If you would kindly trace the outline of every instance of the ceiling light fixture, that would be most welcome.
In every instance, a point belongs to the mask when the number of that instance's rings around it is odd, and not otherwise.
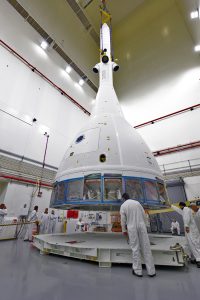
[[[195,19],[199,17],[199,13],[198,9],[196,10],[191,12],[190,15],[191,19]]]
[[[79,81],[79,85],[82,86],[83,86],[84,82],[85,81],[81,78]]]
[[[195,52],[199,52],[200,50],[200,45],[196,45],[194,48],[194,50]]]
[[[41,44],[41,48],[45,50],[47,49],[48,45],[49,44],[45,41],[42,41]]]
[[[66,68],[66,72],[69,74],[72,70],[72,68],[69,64]]]

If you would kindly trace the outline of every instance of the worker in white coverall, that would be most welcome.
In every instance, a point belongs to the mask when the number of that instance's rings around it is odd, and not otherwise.
[[[195,221],[199,231],[200,233],[200,208],[197,207],[198,209],[195,214]]]
[[[26,232],[24,239],[24,241],[28,241],[32,242],[32,233],[34,228],[35,230],[38,225],[38,213],[37,215],[38,210],[38,206],[35,206],[34,209],[28,217],[28,222],[32,222],[29,224],[28,224]]]
[[[53,210],[52,209],[50,217],[49,226],[48,232],[52,234],[53,232],[54,234],[56,226],[57,220],[57,216],[55,215],[55,211]]]
[[[191,202],[190,204],[190,208],[192,209],[194,213],[194,217],[197,227],[200,233],[200,210],[196,204],[196,202]]]
[[[180,235],[180,226],[179,222],[174,219],[173,220],[171,224],[171,229],[172,235]]]
[[[7,209],[4,203],[3,203],[1,204],[0,205],[0,223],[1,225],[4,221],[4,218],[7,214]]]
[[[44,213],[42,213],[40,221],[40,234],[47,234],[49,229],[50,215],[48,213],[48,208],[45,208],[45,209]]]
[[[142,278],[142,271],[141,254],[143,257],[144,261],[149,276],[152,277],[156,275],[155,268],[151,251],[149,238],[147,232],[145,221],[146,218],[144,210],[140,203],[138,201],[130,199],[129,195],[126,193],[122,194],[122,199],[126,201],[121,205],[120,211],[122,231],[124,235],[128,235],[129,240],[129,244],[131,248],[133,257],[132,274]]]
[[[177,212],[182,215],[184,224],[185,234],[186,239],[190,250],[196,261],[197,267],[199,267],[200,269],[200,234],[199,232],[194,218],[192,209],[188,207],[186,207],[186,205],[184,202],[180,202],[179,204],[179,208],[173,205],[170,206]]]
[[[83,222],[81,218],[79,218],[78,222],[77,220],[75,231],[82,232],[84,231],[84,227],[85,223]]]
[[[7,214],[7,209],[4,203],[0,204],[0,225],[4,223],[4,218]],[[3,226],[0,226],[0,233],[3,229]]]

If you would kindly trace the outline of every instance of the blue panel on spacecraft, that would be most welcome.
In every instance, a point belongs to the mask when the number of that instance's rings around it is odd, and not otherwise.
[[[167,197],[164,184],[161,180],[151,180],[153,179],[117,175],[105,174],[102,177],[100,173],[95,176],[88,176],[80,178],[71,179],[55,183],[52,194],[51,201],[51,207],[60,207],[68,205],[74,205],[78,206],[87,205],[114,205],[118,206],[122,204],[122,193],[127,192],[130,196],[130,198],[138,201],[145,206],[165,206],[165,202],[167,201]]]

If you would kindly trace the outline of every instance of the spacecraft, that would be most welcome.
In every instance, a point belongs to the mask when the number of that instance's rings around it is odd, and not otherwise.
[[[109,23],[103,19],[100,30],[100,62],[94,66],[93,71],[99,74],[99,87],[94,107],[90,117],[86,124],[76,135],[67,150],[61,163],[54,183],[50,206],[55,208],[64,209],[95,210],[118,210],[122,202],[122,195],[125,191],[129,194],[131,199],[138,200],[145,208],[156,208],[165,207],[168,203],[166,189],[160,169],[152,153],[142,138],[130,124],[125,119],[113,86],[113,72],[118,71],[119,67],[114,60],[112,56],[111,41],[111,32]],[[108,19],[109,13],[103,6],[100,13]]]

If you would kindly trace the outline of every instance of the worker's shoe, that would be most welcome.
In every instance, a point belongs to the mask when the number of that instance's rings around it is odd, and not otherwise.
[[[132,274],[138,277],[143,277],[143,275],[142,274],[138,274],[133,270],[132,269]]]
[[[178,243],[177,243],[174,245],[170,246],[170,250],[181,250],[182,246]]]
[[[190,259],[190,263],[192,264],[196,264],[196,260],[194,259]]]
[[[156,273],[152,274],[148,274],[149,277],[155,277],[156,275]]]
[[[197,261],[196,264],[199,269],[200,267],[200,261]]]

